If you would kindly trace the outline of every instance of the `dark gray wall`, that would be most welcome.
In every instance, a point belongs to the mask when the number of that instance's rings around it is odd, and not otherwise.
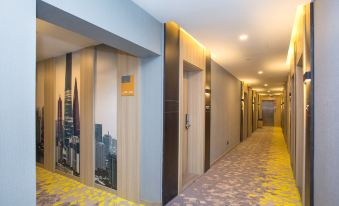
[[[339,125],[338,121],[339,113],[339,95],[338,91],[339,85],[339,32],[339,1],[335,0],[316,0],[315,3],[315,59],[315,128],[314,175],[314,205],[335,206],[339,204],[339,197],[338,193],[339,189]]]
[[[210,152],[211,164],[224,154],[240,143],[240,81],[218,64],[212,60],[211,69],[211,83],[212,87],[211,100],[211,136],[210,140],[211,148]]]
[[[0,58],[0,93],[1,95],[0,108],[0,205],[8,206],[17,205],[35,205],[35,138],[35,41],[36,43],[35,19],[36,11],[35,0],[11,0],[2,2],[0,8],[0,20],[1,26],[0,39],[1,43]]]

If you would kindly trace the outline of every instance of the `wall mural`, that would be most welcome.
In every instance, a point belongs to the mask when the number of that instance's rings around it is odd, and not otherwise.
[[[74,72],[72,53],[68,53],[66,56],[66,62],[65,66],[60,68],[57,64],[56,80],[57,78],[56,85],[57,102],[56,129],[55,128],[56,134],[55,136],[56,140],[56,169],[66,173],[78,176],[80,175],[80,117],[79,110],[80,112],[79,103],[79,86],[78,84],[80,68],[78,68]],[[72,77],[72,72],[76,73]],[[64,75],[64,78],[61,77]]]
[[[106,51],[101,51],[100,48],[97,52],[97,66],[95,72],[95,145],[95,183],[113,189],[117,190],[117,73],[116,68],[112,68],[114,59],[113,53]]]
[[[43,63],[39,63],[37,64],[36,75],[36,86],[37,84],[36,91],[36,161],[41,164],[45,163],[44,162],[44,72]]]

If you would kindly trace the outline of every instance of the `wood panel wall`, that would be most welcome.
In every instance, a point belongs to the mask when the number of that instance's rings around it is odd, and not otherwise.
[[[50,171],[54,171],[55,167],[55,123],[56,116],[55,112],[56,102],[55,94],[56,82],[56,70],[55,59],[53,58],[43,62],[45,70],[44,95],[44,136],[45,134],[44,141],[44,167]]]
[[[198,42],[182,29],[180,29],[180,39],[179,62],[179,125],[185,125],[185,120],[183,110],[183,74],[184,70],[190,70],[190,82],[188,87],[189,99],[188,101],[193,103],[189,107],[189,112],[191,115],[192,126],[191,126],[189,135],[194,136],[194,142],[192,142],[194,150],[193,150],[191,155],[194,159],[191,165],[191,169],[195,174],[200,175],[204,173],[205,141],[205,81],[206,55],[205,48],[201,46]],[[180,193],[183,189],[183,170],[182,166],[183,160],[181,152],[183,149],[183,137],[184,135],[183,128],[179,126],[179,149],[179,160],[178,190]]]
[[[130,200],[140,202],[140,95],[141,91],[140,86],[140,67],[138,58],[122,52],[118,52],[118,78],[119,78],[125,75],[134,75],[135,91],[134,96],[121,96],[120,86],[118,86],[118,128],[117,126],[118,133],[118,142],[117,140],[118,148],[118,161],[117,165],[118,179],[118,194]],[[117,82],[120,84],[121,80],[120,78]]]
[[[80,51],[80,111],[80,180],[85,184],[90,186],[94,186],[94,179],[95,157],[94,124],[94,71],[96,58],[94,46]]]

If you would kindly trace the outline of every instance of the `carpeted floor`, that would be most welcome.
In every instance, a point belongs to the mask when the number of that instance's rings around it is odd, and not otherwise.
[[[181,205],[192,206],[198,205],[213,206],[244,206],[255,205],[276,206],[301,205],[300,198],[295,182],[290,164],[289,156],[285,142],[280,128],[267,127],[262,129],[258,129],[252,136],[242,143],[229,153],[223,157],[215,164],[211,168],[206,174],[202,176],[191,185],[181,194],[171,201],[168,205],[175,206]]]
[[[89,206],[96,205],[100,206],[113,205],[121,205],[126,206],[139,205],[121,198],[111,193],[95,188],[86,186],[74,180],[58,174],[57,173],[53,173],[39,167],[37,167],[37,194],[36,192],[37,204],[39,206],[66,206],[70,205],[75,206]]]

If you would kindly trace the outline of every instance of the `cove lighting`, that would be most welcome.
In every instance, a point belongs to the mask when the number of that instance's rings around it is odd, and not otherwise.
[[[248,35],[244,34],[243,34],[239,36],[239,39],[242,41],[246,41],[248,39]]]

